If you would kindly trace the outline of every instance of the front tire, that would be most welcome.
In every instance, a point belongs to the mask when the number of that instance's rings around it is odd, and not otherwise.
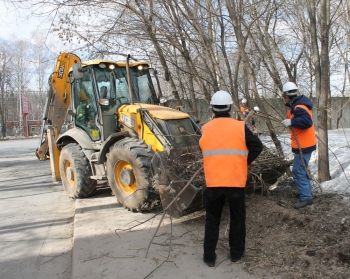
[[[92,172],[88,160],[83,152],[81,148],[78,144],[67,144],[62,150],[60,156],[60,160],[59,165],[62,183],[65,190],[69,197],[74,199],[79,198],[85,198],[91,196],[95,192],[97,184],[95,180],[90,179]]]
[[[130,210],[135,211],[140,211],[152,208],[156,203],[157,195],[151,191],[150,172],[151,160],[153,156],[153,152],[151,148],[147,146],[144,142],[134,138],[124,138],[111,147],[109,154],[107,154],[107,176],[110,187],[120,203]]]

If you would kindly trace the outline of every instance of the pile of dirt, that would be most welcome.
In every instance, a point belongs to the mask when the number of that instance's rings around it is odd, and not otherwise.
[[[245,270],[261,278],[272,276],[279,278],[338,278],[350,279],[350,201],[349,196],[345,196],[329,194],[314,194],[314,205],[297,210],[292,207],[297,200],[295,186],[281,186],[264,196],[256,192],[247,195],[247,228],[246,251],[243,263]],[[221,244],[227,246],[227,235],[222,235]],[[223,218],[228,220],[229,212],[225,206],[226,213]],[[227,221],[223,220],[222,225],[226,227]],[[224,227],[219,231],[226,231]]]

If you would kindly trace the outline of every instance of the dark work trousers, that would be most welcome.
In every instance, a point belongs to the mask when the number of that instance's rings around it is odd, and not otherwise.
[[[231,257],[234,258],[242,258],[245,248],[246,227],[245,224],[246,217],[244,188],[222,187],[207,187],[206,192],[207,197],[206,202],[206,218],[204,244],[204,258],[209,261],[215,261],[216,257],[215,251],[219,236],[219,229],[222,212],[225,201],[227,198],[230,210],[230,223],[229,242]]]

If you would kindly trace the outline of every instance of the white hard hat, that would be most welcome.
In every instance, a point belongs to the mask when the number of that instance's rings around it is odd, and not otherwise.
[[[291,82],[288,82],[283,85],[283,93],[287,96],[294,96],[298,94],[298,88],[295,83]]]
[[[231,96],[228,92],[221,90],[213,94],[213,95],[210,102],[211,105],[229,105],[233,104],[233,101]]]
[[[241,103],[243,104],[247,103],[247,100],[246,99],[242,99]]]

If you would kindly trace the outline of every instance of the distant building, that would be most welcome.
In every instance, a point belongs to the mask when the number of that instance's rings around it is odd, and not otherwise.
[[[19,131],[19,122],[17,121],[7,121],[6,124],[6,135],[9,136],[15,136],[24,135],[24,133],[23,131]],[[41,121],[37,120],[27,120],[28,134],[30,136],[39,135],[40,131]]]

